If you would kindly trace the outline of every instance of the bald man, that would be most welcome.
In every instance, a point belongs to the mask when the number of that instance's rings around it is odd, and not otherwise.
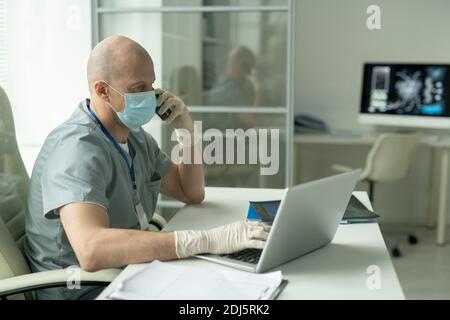
[[[25,252],[33,271],[57,270],[76,265],[89,272],[158,260],[165,261],[185,258],[204,253],[227,254],[250,248],[263,249],[269,230],[264,225],[244,222],[239,222],[210,230],[201,231],[151,232],[148,224],[155,210],[159,192],[188,204],[200,204],[204,197],[204,174],[202,164],[174,164],[165,153],[160,150],[155,140],[140,127],[155,118],[155,113],[168,116],[165,123],[178,133],[181,153],[191,153],[191,157],[200,152],[199,143],[195,138],[193,122],[184,103],[170,92],[153,88],[156,77],[151,57],[139,44],[125,37],[115,36],[106,39],[96,46],[90,56],[87,69],[90,97],[79,104],[70,118],[51,133],[45,142],[35,164],[31,180],[26,217],[26,231]],[[81,287],[81,289],[56,288],[40,290],[37,295],[41,299],[91,299],[97,296],[103,288],[93,287]]]

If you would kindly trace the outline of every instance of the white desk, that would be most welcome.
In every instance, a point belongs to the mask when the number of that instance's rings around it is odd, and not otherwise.
[[[446,245],[446,231],[448,223],[448,201],[449,191],[448,186],[449,168],[450,146],[450,139],[440,140],[435,137],[429,136],[425,136],[420,144],[430,148],[432,157],[430,163],[428,208],[427,217],[427,226],[431,228],[435,226],[435,216],[437,216],[437,224],[436,241],[438,245]],[[304,134],[295,136],[295,160],[299,161],[301,154],[301,146],[304,145],[363,146],[372,146],[378,137],[377,135],[364,135],[360,137],[323,135],[324,134]],[[434,181],[436,166],[438,160],[440,169],[439,181]],[[433,203],[433,195],[438,194],[438,207],[436,215]],[[296,172],[296,177],[300,176],[300,172]],[[440,190],[435,190],[438,184]]]
[[[333,242],[326,247],[275,269],[281,270],[285,279],[289,280],[289,284],[281,294],[279,299],[405,299],[380,231],[377,224],[362,224],[360,225],[344,225],[340,227]],[[206,188],[206,202],[199,206],[183,207],[166,228],[167,231],[183,229],[190,229],[209,228],[245,219],[249,201],[276,199],[281,197],[283,190],[255,189],[240,189]],[[101,294],[97,299],[106,299],[115,286],[126,276],[145,267],[145,265],[130,265]],[[367,269],[375,264],[380,270],[381,284],[380,290],[371,290],[366,286],[369,275]],[[171,262],[172,264],[214,269],[227,268],[220,265],[193,258],[187,260]],[[364,192],[356,195],[370,207],[368,197]]]

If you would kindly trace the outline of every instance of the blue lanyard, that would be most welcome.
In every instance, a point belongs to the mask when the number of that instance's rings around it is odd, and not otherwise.
[[[129,170],[129,174],[132,182],[133,190],[135,191],[137,190],[135,174],[134,163],[132,159],[131,160],[131,164],[126,153],[119,145],[109,131],[106,129],[97,116],[91,109],[89,104],[87,104],[87,107],[90,113],[94,118],[97,124],[98,124],[102,131],[105,135],[112,143],[124,160]]]

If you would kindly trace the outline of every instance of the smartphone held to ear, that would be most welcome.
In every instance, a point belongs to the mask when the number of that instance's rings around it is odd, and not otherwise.
[[[160,115],[159,112],[161,108],[161,106],[157,106],[156,111],[157,115],[161,118],[162,121],[166,121],[170,116],[172,113],[172,111],[171,110],[167,110],[164,114]],[[156,98],[158,99],[160,95],[161,94],[156,94]]]

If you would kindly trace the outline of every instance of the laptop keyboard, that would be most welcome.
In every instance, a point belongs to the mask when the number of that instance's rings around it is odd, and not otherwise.
[[[262,250],[256,249],[247,249],[236,253],[223,255],[221,256],[223,257],[248,263],[253,264],[258,264],[260,257],[262,253]]]

